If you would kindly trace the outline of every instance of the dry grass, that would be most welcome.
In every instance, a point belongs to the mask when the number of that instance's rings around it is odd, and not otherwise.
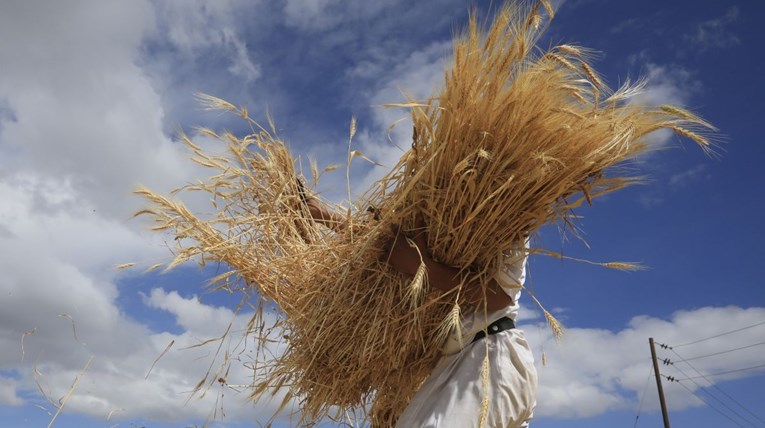
[[[151,205],[140,213],[155,218],[157,231],[169,231],[178,241],[176,256],[169,268],[190,260],[222,261],[232,269],[215,279],[223,289],[238,278],[281,308],[286,351],[258,370],[253,399],[283,386],[300,402],[303,422],[329,415],[339,416],[360,406],[368,405],[370,421],[379,426],[391,426],[438,359],[441,343],[468,307],[458,290],[443,296],[428,290],[424,271],[413,280],[391,270],[381,259],[380,242],[388,238],[393,224],[410,231],[421,216],[428,226],[428,243],[436,261],[461,267],[466,283],[485,283],[498,268],[499,256],[521,247],[527,236],[552,223],[571,225],[573,208],[636,182],[634,178],[610,175],[614,168],[649,150],[642,137],[658,129],[670,129],[711,151],[703,132],[712,126],[685,110],[670,106],[653,107],[629,103],[643,82],[611,91],[588,62],[586,49],[565,44],[540,53],[534,47],[552,11],[546,0],[528,8],[510,4],[499,10],[491,27],[483,29],[474,16],[464,34],[455,39],[452,66],[446,71],[443,89],[433,98],[395,104],[409,109],[417,132],[412,145],[391,172],[355,203],[355,209],[346,208],[348,227],[338,234],[315,224],[299,200],[295,162],[281,141],[250,119],[247,110],[210,96],[202,97],[209,107],[233,111],[252,123],[258,131],[243,137],[201,130],[228,145],[228,156],[210,156],[184,136],[196,162],[215,171],[214,177],[180,190],[208,192],[218,217],[202,220],[178,202],[145,189],[137,190]],[[555,334],[563,333],[560,325],[546,309],[544,314]],[[364,209],[370,204],[380,210],[379,222]],[[252,329],[249,334],[265,340],[264,329]],[[617,262],[603,266],[628,269],[633,266]],[[257,311],[251,325],[260,325],[262,311]],[[361,154],[349,149],[348,162]],[[263,352],[268,342],[260,339],[258,352]]]

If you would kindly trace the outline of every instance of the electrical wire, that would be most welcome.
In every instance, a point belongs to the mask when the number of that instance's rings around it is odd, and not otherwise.
[[[642,407],[644,399],[651,377],[653,371],[653,367],[649,365],[649,370],[643,390],[641,395],[640,398],[638,410],[633,427],[634,428],[636,428],[638,424],[639,417],[642,410]]]
[[[718,375],[756,369],[765,366],[765,364],[757,366],[740,369],[730,370],[723,373],[710,374],[704,375],[690,363],[688,361],[694,358],[684,358],[673,349],[672,352],[683,362],[701,376],[694,377],[695,379],[702,378],[707,381],[710,385],[724,395],[730,400],[735,403],[756,419],[764,424],[765,422],[761,417],[747,408],[716,384],[709,380],[708,377],[718,376]],[[730,351],[748,348],[756,345],[745,346],[735,349]],[[678,381],[685,380],[691,380],[689,379],[678,379]],[[695,358],[701,358],[700,356]]]
[[[717,396],[708,391],[705,387],[701,385],[692,378],[679,367],[675,365],[673,365],[685,378],[683,380],[689,380],[699,389],[705,392],[707,395],[715,400],[728,410],[728,411],[737,416],[748,424],[754,427],[758,427],[748,419],[733,409]],[[680,383],[685,388],[690,391],[684,383],[679,379],[671,377],[666,378],[672,382]],[[717,409],[704,399],[701,400],[720,413],[723,414],[719,409]],[[688,363],[687,364],[695,371],[700,374],[697,369]],[[696,396],[701,399],[695,392],[691,391]],[[709,380],[705,378],[710,384],[714,386]],[[743,407],[740,403],[736,402],[739,406]]]
[[[690,377],[683,378],[681,379],[677,379],[678,381],[683,380],[690,380],[711,377],[719,376],[721,375],[739,372],[757,369],[760,368],[765,367],[765,364],[749,367],[714,373],[709,374]]]
[[[719,408],[714,405],[709,401],[705,399],[695,391],[690,389],[686,384],[671,376],[660,375],[673,383],[677,383],[713,410],[735,423],[739,426],[744,427],[740,423],[736,421]],[[703,387],[694,382],[694,383],[700,390],[705,392],[707,395],[715,400],[729,411],[743,420],[748,424],[756,428],[757,426],[742,416],[732,409],[719,398],[711,394]]]
[[[756,425],[729,406],[706,388],[698,384],[695,380],[702,378],[707,381],[710,385],[761,423],[765,424],[763,419],[748,409],[734,398],[712,382],[709,378],[710,377],[739,372],[765,367],[765,364],[749,367],[731,370],[705,375],[695,368],[689,361],[728,353],[750,348],[765,344],[765,342],[756,343],[703,355],[699,355],[689,358],[684,358],[673,349],[676,348],[692,345],[723,336],[756,327],[765,324],[765,320],[764,322],[757,323],[699,339],[673,346],[657,343],[661,348],[670,350],[683,362],[700,375],[698,376],[690,376],[687,374],[668,358],[661,360],[666,365],[672,365],[681,373],[686,377],[684,378],[678,378],[671,376],[661,375],[671,382],[678,382],[684,388],[713,409],[738,425],[741,426],[740,424],[694,392],[685,385],[683,381],[690,381],[698,388],[725,407],[730,412],[750,425],[756,427]]]
[[[695,396],[704,403],[715,411],[729,420],[738,426],[743,428],[743,425],[742,425],[715,407],[713,405],[690,389],[685,385],[681,383],[679,384],[690,393]]]
[[[690,359],[685,359],[676,351],[672,348],[672,352],[683,362],[690,367],[697,373],[700,375],[699,377],[705,380],[713,387],[742,409],[764,424],[765,422],[761,417],[751,411],[717,385],[707,378],[715,375],[704,375],[689,362]],[[763,365],[741,369],[736,369],[727,372],[733,373],[763,367],[765,364]],[[751,345],[748,347],[755,346],[756,345]],[[742,349],[747,347],[741,347]]]
[[[705,355],[692,357],[683,359],[683,361],[690,361],[709,357],[719,355],[736,351],[753,347],[765,344],[765,342],[759,342],[759,343],[748,345],[727,350]]]
[[[685,343],[673,346],[675,348],[691,345],[722,336],[740,331],[755,327],[761,325],[765,324],[765,321],[759,323],[747,326],[733,330],[722,333],[708,337]]]

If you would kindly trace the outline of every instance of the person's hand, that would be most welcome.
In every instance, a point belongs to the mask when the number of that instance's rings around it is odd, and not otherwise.
[[[414,275],[422,263],[428,264],[431,260],[429,250],[427,244],[427,233],[423,222],[418,219],[416,226],[411,232],[409,238],[398,226],[394,227],[394,231],[393,236],[386,246],[389,249],[386,254],[386,261],[390,264],[392,268],[402,273],[409,275]]]
[[[325,209],[319,200],[313,197],[307,197],[304,203],[314,218],[318,217],[314,213],[319,214],[326,210]]]
[[[513,305],[513,298],[504,292],[495,279],[491,279],[485,286],[486,290],[478,283],[463,283],[463,275],[458,267],[450,266],[434,261],[427,243],[428,241],[427,229],[422,218],[418,217],[415,223],[415,227],[409,231],[410,239],[397,226],[387,247],[389,251],[385,252],[388,262],[392,268],[407,275],[414,276],[422,263],[426,265],[428,282],[429,286],[444,293],[452,291],[459,286],[463,287],[461,294],[463,300],[474,307],[478,307],[485,302],[487,309],[492,311]]]
[[[317,197],[309,196],[306,192],[306,196],[303,202],[311,217],[314,221],[336,231],[345,228],[345,219],[335,212],[327,208]]]

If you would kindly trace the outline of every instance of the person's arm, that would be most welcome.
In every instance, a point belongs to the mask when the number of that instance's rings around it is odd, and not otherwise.
[[[424,229],[413,236],[412,240],[417,246],[419,252],[408,243],[405,236],[401,233],[397,233],[390,245],[387,261],[394,269],[406,275],[413,276],[419,268],[421,261],[425,263],[427,272],[428,284],[444,292],[448,292],[461,284],[460,269],[434,261],[431,256],[427,246],[427,239]],[[491,279],[486,288],[486,304],[489,311],[497,310],[514,304],[513,299],[502,290],[496,280]],[[480,284],[466,284],[462,291],[468,303],[481,307],[484,297],[484,293]]]
[[[329,209],[316,198],[308,197],[305,203],[309,211],[312,218],[317,222],[327,227],[336,231],[344,228],[345,224],[345,219],[339,214]]]

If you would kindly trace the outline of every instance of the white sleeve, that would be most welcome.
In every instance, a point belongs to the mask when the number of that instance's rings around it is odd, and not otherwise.
[[[502,260],[499,260],[497,273],[495,274],[494,278],[503,290],[510,296],[516,298],[525,281],[526,273],[527,249],[530,242],[526,241],[525,249],[518,251],[514,251],[509,254],[504,254],[500,256]]]

